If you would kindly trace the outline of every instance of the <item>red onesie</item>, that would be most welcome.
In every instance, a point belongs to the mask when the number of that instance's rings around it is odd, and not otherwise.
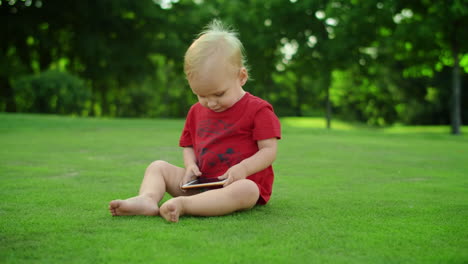
[[[230,108],[222,112],[216,112],[204,107],[199,103],[194,104],[188,113],[184,129],[181,136],[179,145],[182,147],[193,147],[196,157],[198,167],[202,173],[202,177],[211,178],[223,175],[230,167],[255,154],[258,150],[257,141],[272,138],[281,138],[280,122],[275,114],[271,105],[267,102],[247,92],[243,97]],[[255,182],[259,188],[260,194],[257,204],[266,204],[270,198],[274,176],[272,166],[269,167],[246,178]]]

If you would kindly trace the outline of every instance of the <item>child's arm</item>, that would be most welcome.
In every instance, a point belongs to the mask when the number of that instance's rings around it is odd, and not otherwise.
[[[194,178],[194,176],[198,176],[197,177],[201,175],[201,173],[196,163],[196,158],[193,147],[184,147],[183,152],[184,164],[186,171],[182,181],[180,184],[180,186],[188,182]]]
[[[226,186],[237,180],[243,179],[268,167],[273,163],[276,158],[277,148],[277,138],[271,138],[270,139],[260,140],[256,142],[260,150],[252,156],[233,166],[226,171],[227,172],[218,178],[220,179],[228,179],[224,185]]]

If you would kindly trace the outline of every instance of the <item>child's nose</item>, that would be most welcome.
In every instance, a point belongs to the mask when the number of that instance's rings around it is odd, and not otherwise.
[[[207,104],[209,108],[216,106],[216,104],[217,104],[215,100],[208,100]]]

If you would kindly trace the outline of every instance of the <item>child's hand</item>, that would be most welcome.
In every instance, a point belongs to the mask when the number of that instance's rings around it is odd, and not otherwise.
[[[227,179],[227,180],[223,186],[224,187],[225,187],[237,180],[245,179],[248,175],[247,174],[247,170],[245,166],[239,163],[233,166],[226,171],[226,173],[221,176],[217,177],[221,180]]]
[[[190,166],[187,168],[186,169],[185,174],[183,178],[181,184],[180,182],[180,187],[185,184],[194,179],[202,175],[197,165],[193,164],[195,165]],[[186,190],[180,189],[184,191]]]

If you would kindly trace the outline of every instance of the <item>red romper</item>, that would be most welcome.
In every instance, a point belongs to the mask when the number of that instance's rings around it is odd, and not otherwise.
[[[204,107],[199,103],[194,104],[189,111],[179,143],[180,147],[193,147],[196,157],[198,167],[202,173],[202,177],[210,178],[222,176],[230,167],[255,154],[259,149],[257,145],[257,141],[271,138],[281,138],[280,122],[275,114],[271,105],[267,102],[247,92],[241,99],[228,109],[222,112],[216,112]],[[260,196],[257,204],[266,204],[270,198],[274,176],[272,166],[246,177],[256,183],[260,191]]]

